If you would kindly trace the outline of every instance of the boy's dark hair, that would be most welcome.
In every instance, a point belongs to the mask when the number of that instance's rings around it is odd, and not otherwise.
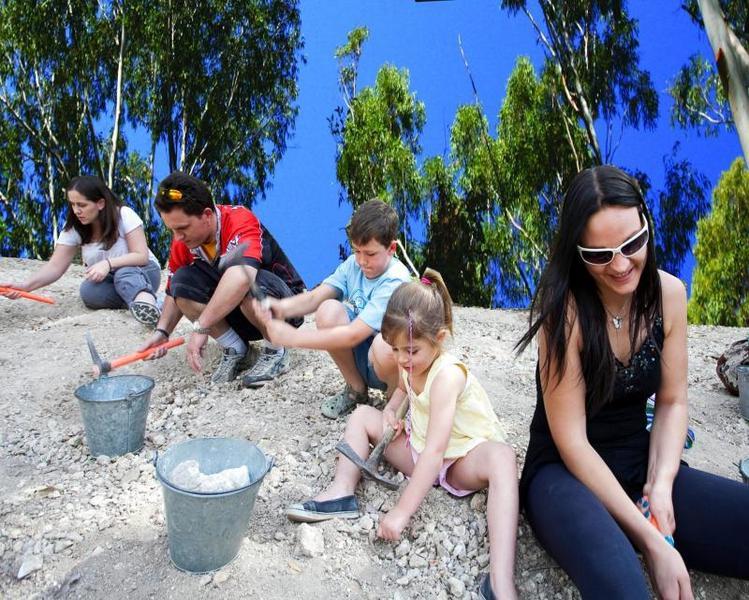
[[[354,213],[346,229],[350,241],[355,244],[363,245],[374,239],[387,248],[397,238],[399,225],[398,215],[392,207],[379,199],[372,199],[360,205]]]
[[[206,208],[215,209],[215,205],[210,191],[204,182],[193,176],[176,170],[160,182],[154,204],[159,213],[168,213],[177,208],[182,209],[186,215],[200,216]]]

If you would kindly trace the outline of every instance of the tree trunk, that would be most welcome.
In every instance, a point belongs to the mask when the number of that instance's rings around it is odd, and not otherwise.
[[[119,51],[116,90],[116,98],[113,129],[111,144],[107,183],[109,188],[113,188],[114,171],[116,163],[117,150],[119,135],[119,129],[122,107],[122,88],[125,36],[125,17],[123,8],[120,16],[121,20],[121,27],[119,45]]]
[[[728,25],[724,15],[717,0],[698,0],[699,5],[706,31],[715,56],[720,77],[730,104],[736,129],[738,134],[745,160],[749,166],[749,53],[741,44],[738,38]]]

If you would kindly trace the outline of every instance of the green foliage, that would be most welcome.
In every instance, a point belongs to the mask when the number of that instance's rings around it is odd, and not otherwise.
[[[210,0],[189,4],[150,3],[145,1],[92,3],[79,0],[47,0],[41,3],[8,0],[0,4],[0,156],[0,212],[4,225],[0,253],[47,257],[66,211],[65,185],[75,174],[98,174],[144,218],[151,246],[163,258],[167,252],[164,235],[150,208],[155,171],[182,169],[205,179],[222,201],[251,203],[269,187],[269,177],[285,149],[296,116],[297,68],[302,44],[297,0]],[[121,129],[124,123],[147,132],[152,140],[149,156],[144,157],[129,148]],[[164,144],[169,166],[156,166],[156,148]]]
[[[373,86],[365,88],[351,99],[340,133],[336,175],[345,191],[348,200],[354,208],[374,197],[379,197],[393,204],[400,217],[406,239],[411,239],[408,216],[414,216],[421,205],[421,182],[415,157],[421,150],[418,139],[426,119],[424,106],[410,90],[408,72],[386,64],[379,71]]]
[[[749,326],[749,246],[746,242],[749,236],[749,171],[741,158],[737,158],[728,171],[723,174],[713,193],[713,205],[711,214],[699,221],[697,229],[697,241],[694,252],[696,264],[692,280],[692,293],[688,308],[689,322],[744,327]]]
[[[616,144],[607,138],[602,149],[596,130],[596,123],[600,118],[611,124],[618,116],[624,126],[653,128],[658,114],[658,97],[648,71],[639,67],[639,47],[637,21],[629,17],[624,0],[566,1],[539,0],[538,5],[543,17],[544,30],[532,15],[528,0],[502,0],[501,6],[515,13],[522,11],[529,17],[538,35],[546,54],[546,70],[554,71],[558,76],[558,101],[571,109],[585,129],[594,164],[610,162]]]
[[[708,59],[698,55],[692,55],[687,64],[682,66],[668,91],[674,100],[671,113],[671,123],[684,128],[694,128],[699,135],[716,136],[722,128],[732,131],[735,124],[728,101],[726,91],[721,84],[712,56]],[[749,48],[749,4],[744,0],[719,0],[718,4],[722,10],[728,26],[734,33],[745,48]],[[697,26],[704,31],[704,25],[699,5],[697,0],[685,0],[681,5]]]
[[[342,187],[341,199],[355,206],[376,195],[393,203],[406,226],[406,238],[412,238],[406,217],[421,215],[427,226],[427,239],[420,247],[425,263],[440,269],[457,303],[491,306],[499,299],[518,306],[531,299],[546,260],[566,187],[579,170],[609,160],[619,142],[608,137],[601,149],[595,127],[599,121],[607,121],[607,136],[614,120],[631,127],[652,127],[658,114],[657,95],[647,72],[639,68],[637,23],[627,15],[623,2],[551,2],[543,0],[539,3],[543,13],[546,32],[532,20],[548,54],[539,78],[528,58],[519,59],[508,81],[496,134],[490,134],[487,120],[479,102],[458,108],[451,128],[449,156],[425,158],[419,168],[419,137],[426,120],[424,107],[409,90],[407,72],[386,64],[379,72],[375,84],[357,92],[358,63],[368,32],[362,28],[350,32],[347,43],[336,51],[340,72],[339,84],[344,103],[330,118],[331,131],[337,141],[337,175]],[[698,217],[704,213],[705,179],[674,155],[666,160],[667,188],[661,193],[662,225],[675,231],[662,231],[661,246],[665,263],[678,265],[688,249],[688,241]],[[527,11],[526,1],[503,1],[503,6],[514,11]]]
[[[694,128],[698,134],[708,137],[717,137],[722,127],[732,130],[733,122],[728,101],[712,63],[698,55],[692,55],[687,65],[682,66],[668,91],[674,100],[671,111],[671,123],[682,128]]]
[[[550,95],[550,106],[545,117],[533,120],[543,125],[548,123],[558,128],[553,136],[525,150],[531,154],[539,148],[564,148],[564,151],[550,151],[567,162],[554,168],[542,170],[530,163],[512,168],[514,177],[546,175],[553,186],[551,190],[529,186],[543,204],[554,205],[572,174],[588,166],[611,162],[620,140],[613,138],[614,123],[618,120],[623,128],[653,128],[658,114],[658,98],[648,72],[639,66],[638,24],[628,13],[624,0],[568,1],[538,0],[544,27],[533,17],[528,0],[503,0],[502,6],[513,12],[524,12],[532,23],[546,52],[546,59],[541,78]],[[660,211],[655,211],[658,217],[659,263],[670,269],[677,269],[689,248],[689,242],[697,220],[707,208],[706,196],[707,178],[695,171],[689,161],[677,160],[675,148],[672,155],[664,157],[666,188],[658,192]],[[597,128],[605,124],[605,142],[599,142]],[[512,139],[501,133],[500,140]],[[646,181],[641,172],[637,178]],[[574,162],[575,171],[568,170]],[[557,180],[548,175],[553,172]]]
[[[688,160],[679,160],[677,156],[679,146],[677,142],[674,147],[671,156],[664,158],[665,178],[665,189],[659,192],[659,201],[657,214],[656,249],[658,268],[677,275],[685,254],[690,250],[692,233],[698,220],[710,209],[707,194],[709,187],[709,180],[703,175],[694,171]],[[686,197],[690,202],[683,202]]]
[[[529,59],[519,58],[508,82],[505,99],[499,113],[497,174],[499,201],[498,225],[493,231],[492,246],[502,274],[500,289],[507,297],[516,302],[530,298],[543,268],[556,226],[566,185],[579,170],[590,165],[593,160],[588,152],[585,131],[579,126],[571,109],[557,102],[558,75],[548,69],[539,80]]]

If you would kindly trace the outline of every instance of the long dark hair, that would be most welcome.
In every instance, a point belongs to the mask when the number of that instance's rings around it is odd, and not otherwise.
[[[567,346],[567,335],[573,323],[567,322],[569,301],[574,300],[582,336],[581,364],[586,390],[586,407],[592,415],[612,399],[615,375],[615,361],[607,333],[607,316],[596,285],[576,250],[589,218],[605,206],[637,207],[652,233],[652,221],[637,181],[618,168],[611,166],[597,166],[583,171],[575,177],[565,195],[559,227],[549,260],[542,275],[533,300],[529,320],[529,328],[516,346],[518,354],[527,347],[542,327],[548,339],[546,356],[540,357],[541,365],[546,368],[553,364],[559,369],[559,377],[563,376]],[[642,274],[629,309],[629,332],[631,348],[635,349],[638,336],[643,329],[651,336],[653,323],[661,311],[661,287],[655,260],[654,240],[651,233],[647,245],[647,255]]]
[[[79,193],[91,202],[96,202],[103,198],[105,202],[104,209],[99,212],[98,219],[101,226],[101,234],[100,241],[104,249],[110,249],[118,239],[118,229],[120,221],[120,213],[121,201],[105,184],[100,178],[92,176],[78,176],[71,179],[65,191],[75,191]],[[83,244],[90,243],[93,234],[92,226],[82,224],[75,215],[73,210],[69,208],[64,228],[66,231],[74,228],[80,236]]]

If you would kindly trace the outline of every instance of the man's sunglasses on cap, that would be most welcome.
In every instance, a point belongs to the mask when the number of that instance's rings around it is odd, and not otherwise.
[[[617,253],[621,253],[625,257],[630,258],[636,254],[645,247],[649,239],[649,232],[647,220],[640,231],[615,248],[586,248],[579,245],[577,247],[578,252],[583,261],[588,264],[598,266],[602,266],[607,265],[613,261]]]
[[[169,188],[159,187],[159,194],[161,198],[170,202],[182,202],[186,198],[181,190]]]

